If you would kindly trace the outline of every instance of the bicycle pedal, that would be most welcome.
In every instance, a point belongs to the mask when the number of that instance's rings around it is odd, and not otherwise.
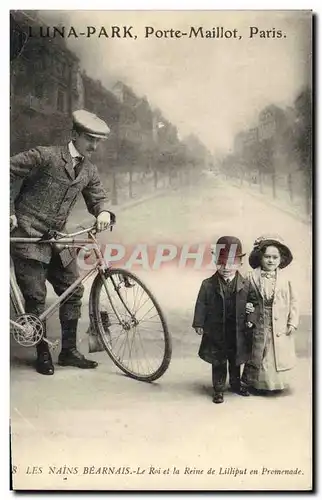
[[[47,338],[43,338],[43,339],[53,351],[54,350],[59,346],[59,340],[57,340],[53,342],[49,341]]]

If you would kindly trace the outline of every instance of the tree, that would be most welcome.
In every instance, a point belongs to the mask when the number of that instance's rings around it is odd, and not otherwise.
[[[298,160],[300,170],[304,171],[306,183],[306,203],[307,213],[311,214],[312,179],[312,96],[311,89],[307,87],[299,94],[295,101],[294,105],[296,117],[294,135],[294,153]]]

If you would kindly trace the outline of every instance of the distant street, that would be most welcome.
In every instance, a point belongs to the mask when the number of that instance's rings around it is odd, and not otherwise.
[[[214,179],[210,179],[199,186],[178,190],[118,213],[118,222],[113,232],[102,235],[102,242],[123,243],[128,249],[138,244],[173,244],[180,248],[185,244],[214,243],[219,236],[232,234],[240,237],[248,255],[256,237],[266,233],[277,233],[283,237],[293,252],[294,260],[288,271],[299,291],[301,316],[300,328],[296,334],[298,363],[292,374],[292,391],[281,396],[244,398],[228,393],[224,405],[214,405],[211,401],[211,367],[198,358],[197,353],[200,340],[191,327],[194,304],[201,280],[213,272],[209,270],[179,269],[174,265],[164,265],[160,270],[135,270],[150,287],[165,312],[173,339],[173,358],[169,369],[161,379],[150,385],[126,378],[104,353],[90,355],[100,363],[97,370],[89,371],[57,367],[54,377],[39,376],[31,366],[35,354],[12,343],[11,394],[11,420],[14,451],[13,462],[18,468],[14,484],[15,488],[57,487],[61,488],[124,489],[192,489],[201,485],[200,474],[184,472],[186,468],[205,470],[202,484],[205,489],[264,488],[310,488],[311,386],[311,236],[310,227],[283,211],[272,207],[247,192]],[[139,467],[146,472],[126,475],[79,474],[90,465]],[[80,329],[79,349],[88,354],[86,331],[88,325],[87,286]],[[296,475],[249,474],[250,468],[301,469]],[[80,467],[77,474],[48,475],[48,465]],[[60,337],[57,313],[50,321],[49,336],[52,340]],[[180,473],[149,474],[149,466],[165,468],[177,467]],[[248,468],[245,474],[217,474],[220,467]],[[42,468],[42,474],[26,474],[26,467],[31,464]],[[249,271],[246,255],[243,273]],[[217,469],[215,474],[206,474],[210,467]],[[55,362],[60,349],[53,354]]]

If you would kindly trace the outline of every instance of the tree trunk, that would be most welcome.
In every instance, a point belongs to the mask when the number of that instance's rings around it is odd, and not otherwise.
[[[155,167],[154,172],[154,186],[155,190],[157,189],[158,185],[158,173]]]
[[[260,193],[264,194],[263,193],[263,175],[262,171],[259,171],[259,183]]]
[[[172,171],[170,167],[168,167],[168,173],[169,185],[171,188],[172,184]]]
[[[306,175],[306,180],[305,184],[306,188],[306,212],[309,218],[312,214],[312,205],[311,201],[312,193],[312,174],[310,170],[308,169],[307,168]]]
[[[113,170],[112,177],[112,203],[113,205],[117,205],[118,204],[117,187],[117,183],[115,170]]]
[[[133,173],[132,168],[131,166],[129,173],[129,198],[132,199],[133,197]]]
[[[274,171],[272,174],[272,190],[273,198],[276,199],[276,174]]]
[[[292,203],[294,199],[293,184],[293,180],[292,173],[289,173],[288,176],[288,180],[287,178],[288,184],[288,188],[290,200]]]

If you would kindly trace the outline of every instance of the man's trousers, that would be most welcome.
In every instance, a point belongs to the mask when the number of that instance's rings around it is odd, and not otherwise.
[[[50,282],[53,287],[56,294],[61,295],[69,286],[75,282],[79,275],[77,267],[77,263],[75,259],[66,267],[63,267],[59,254],[53,254],[52,258],[49,264],[44,263],[36,260],[21,258],[13,255],[12,258],[14,264],[16,279],[25,301],[25,309],[27,313],[34,314],[38,316],[44,312],[46,305],[46,296],[47,292],[46,285],[46,279]],[[60,305],[59,312],[60,321],[67,321],[80,318],[81,312],[81,300],[84,292],[84,288],[81,283],[74,291],[72,295],[65,299],[64,303]]]

